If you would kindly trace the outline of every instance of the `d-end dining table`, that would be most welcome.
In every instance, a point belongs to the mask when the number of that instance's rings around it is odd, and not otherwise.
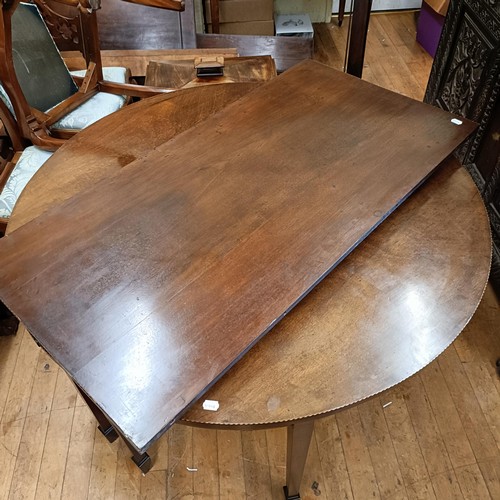
[[[345,255],[289,308],[271,323],[272,327],[196,398],[175,419],[180,423],[217,428],[248,428],[280,426],[288,427],[285,499],[299,498],[299,488],[315,419],[346,408],[394,386],[422,369],[449,346],[474,314],[486,286],[491,258],[491,243],[486,210],[471,178],[453,156],[446,156],[429,169],[425,182],[418,182],[390,214],[371,213],[380,222]],[[32,179],[19,199],[0,250],[12,274],[1,274],[0,295],[28,327],[35,339],[49,352],[75,382],[109,440],[121,436],[130,448],[137,465],[146,473],[151,463],[146,449],[170,426],[157,427],[169,405],[159,376],[171,353],[160,350],[153,336],[125,351],[117,338],[113,340],[102,359],[110,373],[120,374],[110,382],[85,371],[83,379],[73,363],[100,338],[81,334],[72,346],[72,335],[58,323],[50,313],[59,309],[50,301],[68,300],[56,294],[65,274],[53,267],[55,247],[63,254],[68,241],[46,223],[54,217],[71,228],[74,240],[92,238],[92,210],[74,220],[70,207],[82,194],[99,192],[99,187],[116,182],[141,182],[140,168],[147,174],[152,154],[166,154],[162,168],[167,170],[178,165],[175,141],[191,135],[199,139],[214,133],[227,141],[226,112],[250,113],[244,101],[267,86],[247,83],[199,87],[140,101],[84,130],[59,149]],[[332,157],[347,169],[360,140],[348,119],[350,102],[360,96],[346,91],[358,88],[378,95],[379,89],[341,73],[333,78],[341,86],[334,107],[347,126],[334,128],[331,139]],[[141,225],[136,225],[137,237],[133,242],[118,241],[114,258],[104,266],[130,266],[120,252],[134,252],[134,262],[155,243],[154,234],[143,234]],[[119,322],[128,315],[148,324],[151,312],[136,289],[137,300],[117,304],[119,293],[105,304]],[[17,242],[29,241],[34,232],[42,264],[34,273]],[[75,297],[96,264],[88,251],[73,279]],[[32,286],[38,281],[36,294],[45,295],[44,287],[51,286],[46,309],[34,303],[39,299],[22,295],[25,275]],[[116,404],[126,405],[130,411],[123,423],[113,406],[118,394],[129,398]],[[104,279],[101,266],[93,292],[118,289]],[[306,144],[312,159],[322,162],[323,143]],[[318,88],[306,98],[321,108],[327,98]],[[37,319],[53,327],[50,343],[38,327]],[[439,120],[433,108],[420,105],[415,112]],[[442,137],[434,131],[425,131],[428,144],[441,143]],[[301,267],[298,261],[295,269],[285,266],[280,276],[284,279],[293,275]],[[129,419],[142,437],[137,440],[126,431]],[[203,151],[193,145],[192,154],[196,155],[203,173]],[[97,328],[107,315],[102,310],[89,327]],[[423,159],[413,150],[407,161],[416,166]],[[168,179],[174,184],[181,181],[187,166]],[[148,327],[152,333],[169,327],[151,321]],[[366,162],[381,155],[379,150],[366,150]],[[255,103],[263,112],[274,104],[264,100]],[[298,211],[303,207],[297,199],[284,200]],[[200,370],[210,371],[210,360],[199,360]],[[300,69],[314,75],[316,68],[305,62]],[[132,202],[129,213],[118,214],[125,222],[134,216]],[[398,117],[388,108],[385,123],[389,124]],[[406,131],[408,145],[415,139],[411,125]],[[249,222],[255,231],[262,225],[257,216]],[[251,189],[243,175],[237,189]],[[271,127],[264,131],[269,135],[285,133]],[[394,98],[383,90],[384,106]],[[253,143],[255,155],[259,157],[261,142]],[[163,200],[160,207],[168,214],[170,204]],[[181,308],[187,315],[192,312],[189,302]],[[201,199],[208,188],[205,183],[198,193]],[[283,92],[297,91],[285,82]],[[264,295],[263,302],[274,301],[274,296]],[[193,281],[197,275],[191,268],[188,277]],[[93,308],[88,301],[79,312]],[[109,203],[116,201],[108,189]],[[214,350],[225,350],[223,341]],[[404,109],[412,104],[403,100]],[[241,322],[250,317],[242,313]]]

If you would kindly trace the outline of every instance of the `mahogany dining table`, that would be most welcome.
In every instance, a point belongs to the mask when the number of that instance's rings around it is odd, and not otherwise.
[[[476,310],[487,283],[491,254],[491,243],[487,215],[479,193],[466,172],[451,155],[436,170],[430,178],[351,253],[195,403],[181,417],[178,423],[213,428],[263,428],[277,426],[287,426],[287,464],[285,494],[286,499],[300,498],[299,488],[315,419],[350,406],[382,392],[416,373],[444,351],[463,329]],[[79,133],[56,152],[32,179],[20,197],[9,224],[6,238],[47,211],[106,179],[259,87],[257,83],[236,83],[188,89],[147,99],[129,106]],[[114,427],[90,394],[82,393],[100,424],[101,431],[111,440],[122,434],[119,428]],[[150,457],[127,444],[133,453],[135,462],[145,473],[150,466]],[[131,365],[130,378],[135,375]]]

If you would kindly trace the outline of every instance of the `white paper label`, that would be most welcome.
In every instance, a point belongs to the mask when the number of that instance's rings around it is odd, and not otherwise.
[[[217,411],[219,408],[219,402],[214,400],[205,400],[202,405],[204,410],[215,411]]]

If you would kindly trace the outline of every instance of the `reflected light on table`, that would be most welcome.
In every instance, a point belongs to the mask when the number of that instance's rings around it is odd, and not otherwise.
[[[435,309],[434,304],[430,304],[428,300],[429,296],[424,287],[418,285],[414,285],[408,287],[404,303],[407,309],[408,327],[412,335],[413,356],[418,363],[427,363],[434,357],[432,354],[434,350],[433,347],[436,342],[436,335],[438,331],[438,324],[432,313]]]

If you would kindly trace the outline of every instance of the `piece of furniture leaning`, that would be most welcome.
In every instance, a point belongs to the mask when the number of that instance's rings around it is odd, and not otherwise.
[[[205,56],[190,60],[183,60],[166,62],[150,62],[147,68],[145,84],[151,86],[166,87],[176,89],[192,87],[202,85],[227,83],[260,82],[267,81],[277,76],[275,61],[269,56],[262,56],[229,58]]]
[[[6,103],[18,125],[22,137],[37,145],[53,149],[62,144],[63,140],[85,126],[122,107],[130,96],[146,97],[167,90],[163,89],[150,89],[128,83],[127,69],[123,68],[102,68],[96,20],[96,11],[99,7],[99,0],[57,0],[73,11],[74,17],[78,22],[71,38],[81,50],[86,63],[86,69],[76,76],[69,73],[49,33],[40,11],[47,12],[48,7],[44,0],[34,0],[30,3],[23,3],[17,0],[3,2],[0,14],[0,79]],[[57,15],[53,10],[52,19]]]
[[[473,177],[483,197],[489,212],[493,237],[493,257],[491,278],[496,287],[500,289],[500,101],[500,2],[492,0],[457,0],[450,3],[441,38],[431,72],[425,96],[425,101],[478,122],[479,126],[476,132],[458,151],[457,156]]]
[[[101,46],[101,50],[147,50],[196,48],[194,0],[185,0],[183,12],[175,11],[161,10],[143,5],[136,5],[120,0],[104,0],[98,16],[98,22]]]

